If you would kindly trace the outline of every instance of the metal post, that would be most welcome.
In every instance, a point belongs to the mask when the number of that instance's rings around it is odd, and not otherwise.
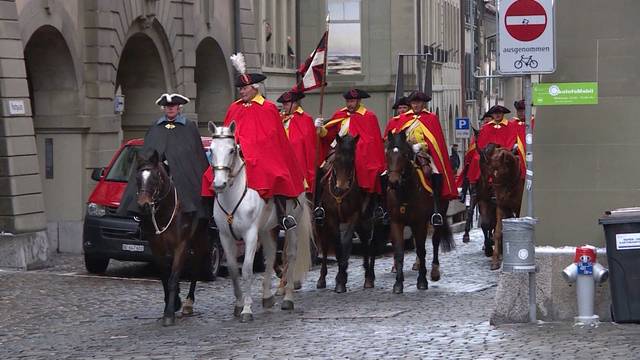
[[[533,131],[531,122],[532,112],[531,104],[532,102],[532,96],[531,92],[532,88],[531,81],[531,75],[527,73],[524,77],[525,107],[526,135],[525,144],[526,142],[526,162],[527,166],[525,186],[527,193],[527,215],[534,218],[533,193],[533,172],[534,168],[533,163]]]
[[[525,114],[526,134],[525,144],[526,142],[526,162],[527,166],[525,183],[527,194],[527,215],[534,218],[533,193],[533,131],[531,122],[532,114],[531,103],[532,105],[532,95],[531,74],[524,75]],[[529,316],[530,322],[535,323],[536,321],[536,272],[529,272]]]
[[[423,78],[422,77],[422,68],[423,60],[421,56],[419,56],[423,53],[422,38],[422,26],[421,21],[422,9],[421,4],[422,0],[415,0],[415,31],[416,41],[415,45],[416,49],[416,54],[418,54],[416,57],[416,85],[418,90],[421,91],[423,90],[422,85]]]

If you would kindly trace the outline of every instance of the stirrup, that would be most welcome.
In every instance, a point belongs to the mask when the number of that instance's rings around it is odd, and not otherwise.
[[[380,220],[384,219],[385,215],[388,215],[382,206],[377,206],[374,210],[373,215],[375,219]]]
[[[432,214],[431,220],[431,224],[434,226],[442,226],[443,224],[443,218],[441,214],[436,212],[437,213]]]
[[[295,218],[291,215],[286,215],[282,220],[280,225],[283,230],[287,231],[293,229],[297,226],[297,222]]]
[[[320,221],[324,220],[326,214],[324,208],[321,206],[319,206],[314,209],[313,214],[314,218],[316,221]]]

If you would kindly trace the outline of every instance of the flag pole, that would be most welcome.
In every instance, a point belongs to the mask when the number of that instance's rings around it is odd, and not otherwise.
[[[325,30],[327,38],[325,44],[325,48],[323,64],[322,80],[320,92],[319,109],[319,117],[322,118],[323,116],[323,108],[325,88],[327,72],[327,60],[329,37],[329,15],[328,13],[325,22]]]

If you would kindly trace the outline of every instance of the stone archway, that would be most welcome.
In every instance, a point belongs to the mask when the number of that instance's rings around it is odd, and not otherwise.
[[[84,177],[83,166],[83,137],[86,130],[79,116],[81,110],[78,81],[75,70],[75,63],[67,43],[60,32],[54,26],[46,25],[37,29],[25,44],[24,55],[33,117],[40,171],[42,182],[45,208],[50,234],[60,237],[58,251],[81,251],[81,242],[76,235],[81,234],[84,207],[82,186]]]
[[[195,108],[201,129],[206,129],[206,123],[209,121],[222,122],[228,106],[232,100],[232,90],[224,54],[218,43],[214,39],[209,37],[201,41],[196,50],[196,59],[195,78],[197,93]]]
[[[160,117],[161,113],[154,101],[169,88],[158,49],[152,39],[144,33],[136,33],[129,38],[122,52],[118,68],[115,90],[120,88],[125,101],[124,112],[122,116],[122,131],[123,139],[126,140],[143,136],[154,120]]]

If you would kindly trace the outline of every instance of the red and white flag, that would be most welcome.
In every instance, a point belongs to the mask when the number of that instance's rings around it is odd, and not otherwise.
[[[301,64],[297,71],[298,77],[298,81],[295,90],[299,92],[304,92],[321,87],[324,79],[325,79],[325,66],[328,35],[327,30],[325,32],[316,48],[310,55],[303,64]]]

